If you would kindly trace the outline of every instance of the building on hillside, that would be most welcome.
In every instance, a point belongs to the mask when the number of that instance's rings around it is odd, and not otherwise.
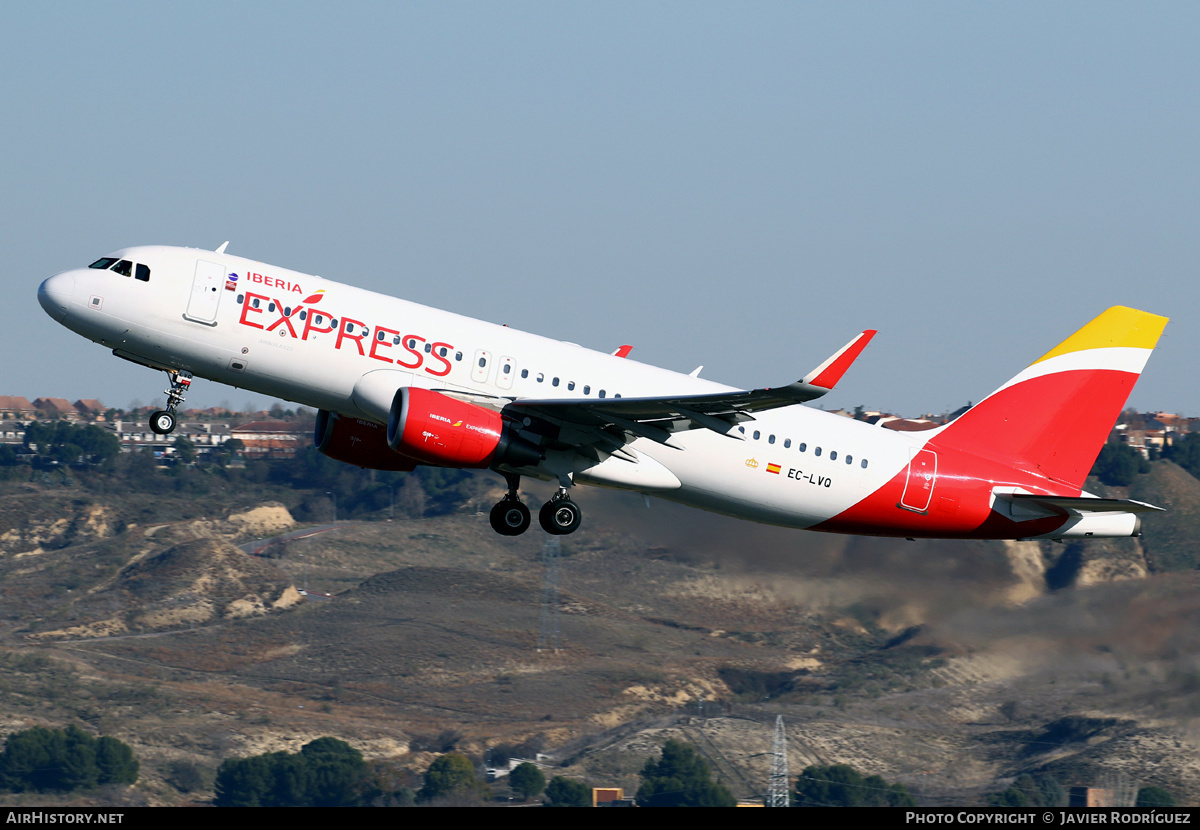
[[[95,399],[81,399],[74,402],[73,406],[82,418],[89,420],[104,420],[106,409],[100,401]]]
[[[240,440],[243,445],[243,456],[248,459],[259,458],[288,458],[294,456],[312,441],[312,429],[309,424],[274,420],[259,420],[233,427],[231,431],[231,437]]]
[[[75,421],[80,419],[80,413],[70,402],[62,398],[38,398],[32,403],[39,414],[39,419],[48,420],[55,420],[59,419]]]
[[[26,421],[36,419],[39,412],[29,400],[21,396],[0,396],[0,420],[17,420]]]

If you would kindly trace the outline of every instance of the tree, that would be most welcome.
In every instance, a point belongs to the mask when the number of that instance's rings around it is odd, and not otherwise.
[[[18,792],[33,791],[90,789],[100,784],[132,784],[137,780],[138,764],[130,747],[115,738],[105,737],[97,739],[76,726],[71,725],[61,730],[38,727],[11,734],[6,739],[4,752],[0,754],[0,787]]]
[[[197,459],[197,451],[194,443],[189,439],[184,436],[178,436],[173,444],[176,456],[182,464],[189,465],[193,464]]]
[[[590,807],[590,800],[588,787],[581,782],[555,775],[545,790],[546,802],[546,807]]]
[[[1163,457],[1181,466],[1189,473],[1195,477],[1200,477],[1200,433],[1190,433],[1181,439],[1176,440],[1163,449]]]
[[[1067,792],[1053,776],[1044,773],[1036,776],[1025,774],[1020,776],[1004,791],[989,795],[986,800],[989,806],[1016,808],[1066,807],[1069,801]]]
[[[310,790],[310,805],[320,807],[356,806],[361,799],[367,766],[360,752],[345,742],[331,737],[323,737],[303,746],[300,755],[306,764]]]
[[[889,785],[880,775],[864,776],[852,767],[844,764],[825,766],[806,767],[798,779],[795,794],[796,806],[821,807],[829,806],[844,807],[916,807],[916,802],[906,788],[899,784]]]
[[[660,760],[648,759],[641,773],[643,781],[636,796],[638,805],[644,807],[736,807],[736,801],[726,787],[712,781],[707,763],[700,757],[695,747],[672,738],[664,744]]]
[[[1139,789],[1135,806],[1142,809],[1165,808],[1177,806],[1176,800],[1170,792],[1160,787],[1152,786]]]
[[[107,736],[102,736],[96,742],[96,762],[99,772],[98,784],[118,784],[131,785],[138,780],[139,764],[130,747],[117,739]]]
[[[214,804],[219,807],[251,807],[266,806],[274,781],[273,768],[266,754],[247,758],[225,759],[218,769],[214,787],[215,791]]]
[[[1136,450],[1123,443],[1111,442],[1104,444],[1090,474],[1097,476],[1105,484],[1111,486],[1128,486],[1133,483],[1138,474],[1149,472],[1149,462]]]
[[[425,782],[418,796],[420,800],[427,801],[452,795],[479,795],[479,789],[472,763],[465,756],[455,753],[448,753],[436,759],[430,766],[425,775]]]
[[[286,807],[290,806],[325,807],[364,806],[374,798],[378,789],[371,781],[368,768],[360,752],[344,742],[334,738],[327,737],[317,739],[304,746],[299,753],[276,752],[239,759],[226,759],[218,770],[215,785],[217,807],[245,807],[249,806]]]
[[[510,787],[513,792],[521,796],[523,800],[527,800],[538,795],[545,789],[546,783],[544,775],[540,769],[534,763],[524,762],[513,769],[509,776]]]

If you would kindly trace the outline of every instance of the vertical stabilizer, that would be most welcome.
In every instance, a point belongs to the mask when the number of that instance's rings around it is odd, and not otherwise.
[[[1117,305],[1105,311],[942,430],[933,442],[939,447],[954,448],[1001,460],[1080,489],[1169,318]]]

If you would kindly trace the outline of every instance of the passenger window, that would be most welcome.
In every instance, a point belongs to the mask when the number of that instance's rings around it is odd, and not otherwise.
[[[291,307],[284,307],[284,308],[283,312],[285,316],[290,317],[292,312]]]
[[[605,390],[601,389],[598,393],[598,397],[601,398],[605,398],[606,394]]]
[[[393,345],[399,345],[400,341],[400,338],[397,334],[393,339]]]
[[[589,385],[585,385],[583,389],[584,396],[585,395],[589,395],[590,393],[590,387]]]
[[[444,347],[439,350],[439,353],[441,357],[445,357],[448,353],[448,349]],[[506,372],[508,371],[506,367]]]
[[[775,436],[776,435],[772,434],[768,437],[768,443],[773,445],[775,442]]]
[[[307,311],[302,309],[299,315],[300,319],[303,321],[307,319]]]
[[[458,351],[455,356],[455,360],[459,362],[461,362],[463,355],[462,351]]]
[[[819,457],[820,456],[822,452],[822,448],[817,446],[814,450],[814,455]]]
[[[274,302],[270,302],[268,305],[268,311],[273,313],[274,312],[276,307]]]
[[[539,383],[543,382],[544,378],[544,374],[543,373],[539,373],[536,378],[536,381]]]
[[[380,329],[377,333],[377,340],[380,342],[384,342],[386,338],[386,332]]]
[[[128,260],[122,260],[113,266],[111,270],[126,277],[132,276],[132,263]]]
[[[252,305],[255,309],[260,308],[260,299],[256,297],[252,300]]]
[[[575,388],[575,381],[572,381],[568,382],[567,387],[569,391],[573,391]]]
[[[478,367],[482,368],[486,367],[486,357],[481,356],[478,361]]]
[[[853,459],[852,455],[847,455],[845,459],[846,464],[848,465],[852,464],[853,460]]]
[[[861,462],[861,468],[865,470],[868,466],[868,461],[864,458]]]
[[[140,281],[149,282],[150,278],[150,270],[148,266],[138,263],[135,267],[135,278]]]
[[[415,346],[415,339],[411,338],[407,341],[407,347],[411,349]]]
[[[616,398],[621,398],[621,394],[620,393],[616,393],[613,397]]]
[[[528,369],[522,369],[521,374],[522,379],[527,379],[529,375],[529,373]]]
[[[791,439],[790,438],[786,439],[785,439],[783,444],[784,448],[790,448],[791,444]]]
[[[507,375],[511,372],[511,368],[512,368],[511,364],[505,363],[503,366],[503,373]]]
[[[558,387],[560,381],[558,377],[554,377],[552,380],[552,386],[554,387]]]
[[[239,305],[243,303],[244,299],[244,295],[240,293],[236,295],[236,301]]]
[[[432,351],[432,344],[430,343],[426,343],[424,347],[424,351],[427,353],[431,353]],[[482,366],[483,364],[484,363],[479,364]]]
[[[752,436],[754,440],[759,440],[760,436],[760,432],[761,431],[755,430]]]
[[[798,445],[798,451],[802,453],[806,452],[807,447],[806,443],[802,442]]]
[[[741,434],[745,434],[745,428],[742,426],[738,426],[738,430]]]
[[[836,460],[837,458],[837,451],[831,451],[829,455],[830,460]]]

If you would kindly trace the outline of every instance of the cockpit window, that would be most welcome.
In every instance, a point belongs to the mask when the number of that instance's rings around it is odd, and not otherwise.
[[[133,268],[132,263],[128,260],[121,260],[110,269],[115,272],[124,276],[128,277],[132,276],[132,272]]]
[[[106,270],[117,261],[116,258],[109,257],[105,257],[96,261],[89,266],[89,268],[94,269]]]
[[[150,279],[150,270],[148,266],[139,263],[135,265],[135,278],[141,281],[148,282]]]

